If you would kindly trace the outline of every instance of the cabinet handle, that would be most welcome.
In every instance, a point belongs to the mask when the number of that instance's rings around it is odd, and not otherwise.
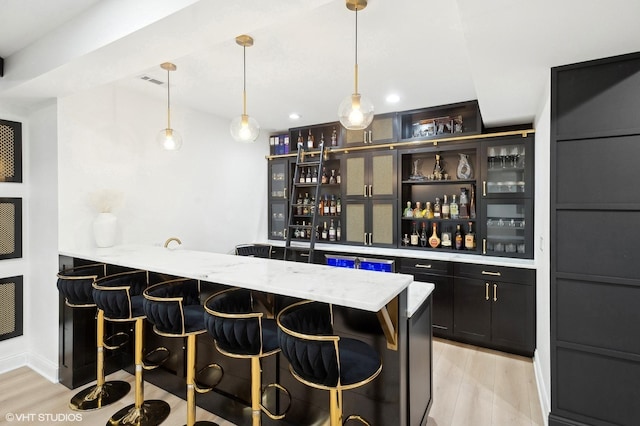
[[[486,185],[486,181],[483,181],[483,196],[486,197],[487,195]]]
[[[284,199],[285,199],[289,198],[287,196],[287,187],[284,187]]]
[[[367,195],[367,185],[365,185],[367,184],[363,185],[363,195],[366,199]]]
[[[485,284],[485,300],[489,300],[489,284],[487,281]]]
[[[365,246],[368,245],[367,242],[367,234],[365,231],[363,239],[363,243]]]
[[[373,195],[372,189],[372,185],[369,185],[369,197],[372,197]]]
[[[288,229],[285,228],[284,231],[284,238],[286,239],[287,237]]]
[[[366,144],[367,142],[367,132],[365,129],[363,132],[363,143]]]
[[[415,266],[416,268],[420,268],[431,269],[432,267],[432,265],[430,264],[416,264]]]
[[[485,239],[483,239],[483,249],[482,254],[487,254],[487,240]]]
[[[309,257],[309,254],[305,253],[301,253],[300,256],[303,257]]]
[[[495,303],[498,299],[497,298],[497,284],[494,283],[493,286],[493,291],[494,295],[493,300]]]
[[[371,247],[372,243],[372,233],[369,233],[369,244]]]
[[[370,144],[373,143],[372,136],[372,130],[369,130],[368,132],[369,138],[369,142]]]
[[[499,276],[497,277],[501,276],[501,274],[500,272],[496,272],[486,271],[483,270],[482,273],[482,275]]]

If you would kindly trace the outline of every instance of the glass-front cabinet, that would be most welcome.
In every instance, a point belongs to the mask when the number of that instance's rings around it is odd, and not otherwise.
[[[483,143],[482,156],[483,179],[482,186],[482,196],[489,198],[529,198],[533,195],[532,186],[533,157],[532,153],[533,143],[533,135],[525,137],[519,136],[512,136],[505,138],[498,138]]]
[[[532,220],[532,200],[526,199],[509,201],[492,199],[484,201],[485,218],[483,223],[484,227],[482,246],[482,254],[493,256],[500,256],[532,258],[533,225]]]
[[[269,171],[269,236],[271,239],[282,240],[286,239],[287,218],[287,213],[289,205],[289,195],[291,180],[291,161],[287,158],[276,159],[270,160],[268,165]]]

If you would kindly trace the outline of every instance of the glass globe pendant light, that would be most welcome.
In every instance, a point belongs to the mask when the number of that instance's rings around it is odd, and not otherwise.
[[[240,142],[254,142],[259,135],[260,127],[257,121],[253,118],[248,116],[246,110],[246,48],[252,46],[254,41],[253,38],[247,35],[241,35],[236,38],[236,43],[243,47],[243,111],[241,116],[235,118],[230,125],[230,132],[235,141]]]
[[[167,71],[167,127],[159,132],[157,138],[157,142],[163,149],[171,151],[179,150],[182,145],[182,137],[179,132],[171,128],[170,118],[171,114],[170,105],[170,71],[176,71],[177,67],[172,63],[166,62],[160,65],[161,68]]]
[[[344,127],[349,130],[362,130],[366,128],[371,124],[374,114],[374,107],[371,101],[367,98],[362,96],[358,91],[358,41],[357,19],[358,11],[364,9],[367,5],[367,0],[346,0],[346,7],[350,10],[355,12],[355,65],[354,69],[355,81],[355,86],[354,93],[346,97],[339,106],[338,110],[339,120]]]

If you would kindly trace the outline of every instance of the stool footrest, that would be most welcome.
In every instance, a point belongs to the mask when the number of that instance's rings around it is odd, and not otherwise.
[[[126,345],[129,341],[129,335],[124,332],[118,332],[104,339],[104,348],[110,350],[114,350],[119,349]]]
[[[152,370],[162,365],[169,359],[170,355],[170,351],[165,347],[159,347],[147,353],[144,358],[142,363],[144,370]]]
[[[370,423],[361,416],[359,415],[350,415],[344,420],[343,425],[345,425],[349,422],[353,420],[353,421],[357,421],[367,426],[370,426]]]
[[[221,381],[224,375],[223,367],[216,363],[214,363],[206,366],[197,372],[196,377],[194,388],[198,393],[206,393],[210,391],[218,385]]]
[[[265,413],[269,417],[272,419],[277,420],[283,419],[291,406],[291,396],[289,391],[283,386],[277,383],[272,383],[265,386],[265,388],[262,393],[262,398],[260,399],[265,399],[266,393],[270,388],[274,388],[278,390],[282,391],[287,395],[288,403],[286,407],[281,414],[275,414],[271,412],[268,408],[264,406],[261,401],[260,406],[261,411]]]

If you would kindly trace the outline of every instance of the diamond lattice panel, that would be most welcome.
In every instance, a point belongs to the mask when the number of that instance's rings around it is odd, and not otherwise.
[[[21,157],[21,123],[3,120],[0,120],[0,182],[22,182]]]

